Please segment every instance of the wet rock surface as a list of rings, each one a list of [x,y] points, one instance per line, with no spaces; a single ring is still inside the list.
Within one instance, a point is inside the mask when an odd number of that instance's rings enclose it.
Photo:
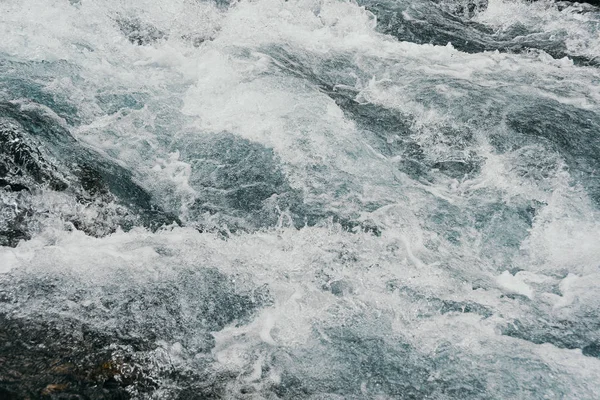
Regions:
[[[35,322],[25,319],[13,318],[0,313],[0,397],[7,400],[38,399],[130,399],[132,391],[147,392],[155,388],[155,384],[145,376],[140,366],[133,363],[129,355],[119,351],[114,338],[106,337],[88,330],[84,326],[64,321],[54,324],[47,322]]]
[[[178,221],[174,216],[166,214],[153,204],[151,196],[137,184],[129,171],[78,142],[52,112],[35,103],[20,104],[5,102],[0,104],[0,195],[6,205],[0,215],[0,244],[14,246],[22,239],[28,238],[31,231],[36,229],[32,221],[38,217],[43,218],[43,212],[35,211],[36,195],[47,192],[55,193],[67,202],[65,219],[76,228],[93,235],[101,235],[113,232],[118,226],[126,230],[138,224],[153,229]],[[94,221],[85,221],[84,211],[79,216],[75,210],[78,206],[85,211],[92,208],[95,215]],[[49,208],[48,213],[60,214],[60,210]]]
[[[91,297],[83,283],[74,288],[59,278],[47,276],[3,275],[0,280],[0,398],[4,400],[37,399],[141,399],[155,396],[172,399],[199,399],[222,398],[222,390],[232,377],[211,367],[214,339],[211,332],[218,331],[235,322],[244,323],[260,308],[272,302],[267,287],[259,287],[249,292],[237,292],[233,279],[213,269],[200,269],[196,271],[182,271],[180,276],[161,279],[157,282],[142,284],[135,288],[115,284],[99,291],[95,285],[88,289],[98,297],[98,301],[84,300]],[[57,306],[52,312],[22,316],[17,310],[24,304],[43,303],[48,299]],[[66,316],[63,311],[66,303],[79,308],[79,319]],[[188,367],[182,369],[181,360],[187,360]]]
[[[47,320],[33,321],[29,319],[17,318],[0,313],[0,398],[4,400],[116,400],[162,398],[181,400],[223,399],[225,385],[234,377],[210,369],[200,361],[196,362],[195,369],[181,369],[167,358],[164,365],[157,365],[155,360],[147,355],[161,351],[154,342],[143,339],[134,341],[121,338],[113,333],[104,333],[78,322],[64,319],[51,322]]]
[[[599,193],[598,94],[597,44],[590,37],[598,32],[598,17],[593,6],[522,1],[490,2],[483,0],[392,0],[348,2],[140,2],[59,1],[28,8],[10,0],[0,3],[5,20],[0,29],[7,38],[0,46],[0,399],[366,399],[599,399],[600,347],[597,246]],[[178,221],[163,210],[175,213],[186,227],[159,228]]]

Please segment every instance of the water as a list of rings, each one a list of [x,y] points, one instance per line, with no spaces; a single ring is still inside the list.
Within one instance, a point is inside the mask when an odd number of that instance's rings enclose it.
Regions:
[[[587,4],[501,0],[477,1],[263,0],[241,2],[8,0],[0,3],[0,331],[0,395],[5,398],[268,399],[594,399],[600,398],[600,212],[600,10]]]

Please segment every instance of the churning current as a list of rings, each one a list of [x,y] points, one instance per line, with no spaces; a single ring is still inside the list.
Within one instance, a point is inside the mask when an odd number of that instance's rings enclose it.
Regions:
[[[0,5],[0,399],[309,399],[313,400],[372,399],[600,399],[600,9],[587,3],[511,0],[1,0]]]

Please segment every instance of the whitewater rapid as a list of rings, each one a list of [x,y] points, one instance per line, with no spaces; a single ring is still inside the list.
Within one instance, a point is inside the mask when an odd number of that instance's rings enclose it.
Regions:
[[[187,399],[600,399],[600,10],[590,5],[542,1],[342,1],[338,0],[172,1],[7,0],[0,2],[0,139],[0,175],[0,302],[0,337],[6,341],[0,348],[0,394],[8,397],[78,395],[88,398]],[[24,365],[33,358],[12,332],[32,332],[27,343],[41,349],[36,368]]]

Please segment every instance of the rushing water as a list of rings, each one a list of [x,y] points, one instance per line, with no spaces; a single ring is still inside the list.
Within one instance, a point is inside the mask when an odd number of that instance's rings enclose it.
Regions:
[[[1,0],[0,17],[0,398],[121,399],[599,399],[600,387],[600,9],[583,3],[507,0],[261,0],[236,2],[183,0]]]

